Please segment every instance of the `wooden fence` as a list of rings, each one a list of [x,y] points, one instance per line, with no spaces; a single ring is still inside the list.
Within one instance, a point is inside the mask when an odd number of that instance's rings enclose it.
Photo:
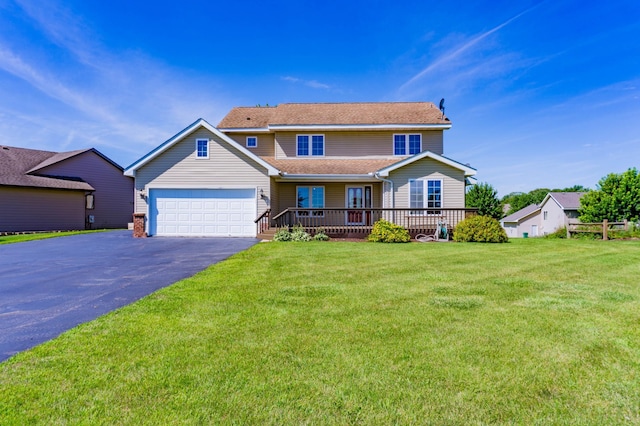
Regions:
[[[629,228],[627,219],[622,222],[610,222],[606,219],[601,223],[586,223],[570,221],[567,225],[567,238],[571,238],[571,235],[577,233],[589,233],[602,234],[602,239],[607,241],[609,232],[614,231],[627,231]]]

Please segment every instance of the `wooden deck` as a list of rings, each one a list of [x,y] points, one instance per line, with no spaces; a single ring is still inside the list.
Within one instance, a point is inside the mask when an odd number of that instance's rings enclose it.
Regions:
[[[408,230],[413,239],[418,234],[433,235],[440,224],[444,223],[451,235],[455,226],[467,217],[477,214],[477,209],[388,209],[384,208],[362,209],[330,208],[312,209],[288,208],[272,217],[270,211],[265,211],[256,221],[259,235],[269,228],[285,228],[290,229],[295,226],[304,226],[305,231],[313,235],[321,231],[333,238],[365,238],[371,233],[374,223],[381,218],[399,225]]]

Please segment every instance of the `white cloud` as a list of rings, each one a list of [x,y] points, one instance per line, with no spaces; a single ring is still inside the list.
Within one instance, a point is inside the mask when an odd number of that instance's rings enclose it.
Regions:
[[[203,76],[186,73],[135,52],[113,51],[95,41],[100,39],[91,26],[86,24],[69,10],[52,1],[36,4],[21,0],[19,4],[25,14],[15,18],[31,22],[33,29],[55,46],[44,51],[37,45],[42,39],[29,34],[0,34],[0,85],[20,99],[25,98],[24,91],[28,90],[29,99],[22,102],[7,103],[0,100],[0,128],[4,132],[0,138],[8,145],[29,146],[56,151],[94,146],[101,150],[108,146],[105,154],[126,165],[200,117],[216,122],[228,108],[219,93],[214,100],[203,87]],[[17,79],[27,85],[19,92],[13,79]]]
[[[290,82],[296,84],[302,84],[309,87],[316,89],[331,89],[330,85],[320,82],[316,80],[306,80],[291,76],[281,77],[281,80]]]
[[[488,37],[534,9],[540,6],[541,3],[523,11],[491,29],[473,37],[437,58],[419,72],[404,83],[399,87],[399,91],[402,92],[407,90],[428,75],[438,70],[450,68],[454,63],[459,68],[460,62],[465,60],[465,54],[475,46]],[[476,69],[481,69],[485,71],[492,69],[484,62],[481,67],[476,67]]]

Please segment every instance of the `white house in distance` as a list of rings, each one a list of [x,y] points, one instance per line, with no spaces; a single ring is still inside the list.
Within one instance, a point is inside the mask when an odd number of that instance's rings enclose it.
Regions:
[[[502,219],[500,223],[510,238],[517,237],[533,237],[550,234],[561,228],[566,227],[569,219],[577,219],[580,206],[580,199],[586,193],[582,192],[550,192],[545,197],[540,205],[532,204]]]

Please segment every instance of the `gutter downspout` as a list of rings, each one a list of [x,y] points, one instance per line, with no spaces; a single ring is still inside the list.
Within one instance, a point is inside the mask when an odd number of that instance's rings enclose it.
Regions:
[[[380,177],[379,173],[378,172],[374,172],[373,176],[377,179],[381,181],[389,183],[390,187],[390,194],[391,204],[390,208],[395,208],[394,197],[394,188],[393,181]]]

